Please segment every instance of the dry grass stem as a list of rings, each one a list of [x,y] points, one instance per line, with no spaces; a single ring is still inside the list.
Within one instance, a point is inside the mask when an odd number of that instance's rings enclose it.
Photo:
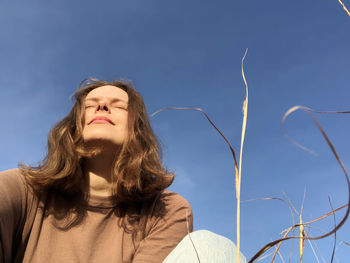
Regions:
[[[186,222],[188,234],[190,241],[194,249],[199,263],[200,263],[200,260],[198,252],[191,237],[191,235],[189,229],[188,217],[188,213],[186,209]]]
[[[292,207],[297,215],[298,215],[298,212],[297,211],[290,200],[287,194],[284,191],[282,192],[285,197],[287,200],[289,204],[290,210]],[[295,242],[294,238],[292,241],[292,245],[291,246],[289,258],[288,262],[290,263],[291,261],[293,251],[294,247],[294,240]],[[294,225],[295,224],[294,215],[291,211],[292,217],[292,225]],[[295,233],[295,228],[292,228],[292,234],[294,237]],[[282,243],[283,242],[279,243],[282,244]]]
[[[300,228],[299,226],[300,235],[299,233],[300,239],[299,249],[300,257],[300,263],[304,262],[303,261],[303,256],[305,244],[305,238],[306,236],[304,226],[302,220],[302,215],[300,214],[299,218],[299,222]]]
[[[337,237],[336,234],[336,230],[334,233],[334,244],[332,253],[331,262],[331,263],[333,262],[336,246],[336,241]],[[331,211],[334,211],[331,201],[330,197],[328,197],[331,209],[333,210]],[[336,218],[335,213],[333,213],[334,220],[334,224],[336,227]]]
[[[350,15],[350,13],[343,2],[340,0],[337,1],[340,3],[347,14],[349,17]]]
[[[274,253],[273,251],[273,257],[272,258],[271,263],[273,263],[275,259],[276,254],[278,254],[278,255],[282,261],[284,263],[285,263],[284,259],[282,255],[278,249],[277,247]],[[265,256],[263,256],[261,257],[257,260],[257,261],[261,260],[265,258]],[[270,253],[266,255],[267,257],[268,256],[272,255],[272,253]]]
[[[283,263],[285,263],[284,259],[282,255],[278,249],[277,252],[278,250],[278,254]]]
[[[271,262],[273,263],[277,254],[278,253],[279,253],[280,246],[282,245],[282,241],[280,242],[279,242],[276,248]],[[286,231],[286,232],[282,238],[284,238],[289,234],[290,230],[295,229],[291,227]],[[291,259],[290,257],[289,261]]]
[[[288,196],[284,191],[283,193],[288,202],[289,206],[293,209],[295,213],[299,216],[299,212],[297,210],[294,206],[292,202],[290,200]]]
[[[347,207],[345,214],[340,223],[335,225],[333,229],[325,234],[315,237],[308,237],[306,236],[302,239],[307,239],[314,240],[321,239],[329,236],[335,233],[346,221],[349,215],[350,211],[350,205],[349,207],[350,199],[350,180],[346,169],[342,161],[330,140],[325,132],[319,123],[314,116],[313,113],[350,113],[350,111],[342,112],[319,112],[304,106],[294,106],[285,113],[282,119],[282,128],[284,132],[284,123],[287,117],[293,112],[300,109],[306,112],[311,118],[316,125],[331,150],[337,161],[344,173],[347,184],[348,194],[348,204],[343,207]],[[277,244],[282,241],[296,238],[300,239],[302,237],[291,236],[293,237],[287,237],[271,242],[263,247],[249,262],[253,262],[269,249]],[[328,214],[333,214],[337,210],[334,210]],[[307,223],[309,224],[318,220],[314,220]],[[287,136],[294,142],[295,142],[291,137]],[[301,225],[296,225],[296,227]]]
[[[316,259],[317,263],[320,263],[319,259],[313,246],[311,240],[308,239],[307,241],[308,241],[312,251]],[[309,236],[310,236],[309,232],[308,235]],[[324,259],[323,260],[325,263]]]
[[[165,110],[192,110],[201,112],[220,135],[224,140],[229,147],[230,150],[233,157],[234,163],[235,175],[236,179],[238,175],[238,166],[235,152],[232,146],[228,140],[221,131],[221,130],[217,128],[217,127],[214,123],[209,117],[205,111],[200,108],[186,107],[165,107],[158,110],[150,115],[152,117],[156,115]]]
[[[331,215],[335,213],[336,212],[340,211],[341,209],[345,209],[344,208],[349,206],[350,205],[349,203],[347,204],[342,206],[334,210],[333,211],[326,214],[320,217],[313,220],[309,221],[306,223],[304,223],[304,225],[307,224],[311,224],[318,221]],[[294,225],[297,226],[299,225]]]
[[[292,209],[294,209],[295,213],[297,213],[298,216],[299,214],[292,204],[288,198],[288,196],[284,193],[288,201],[288,202],[285,200],[281,198],[277,197],[271,197],[259,198],[247,200],[243,200],[242,202],[249,202],[261,200],[277,200],[281,201],[287,205],[290,211],[292,218],[292,225],[294,226],[294,215]],[[277,245],[271,261],[272,263],[274,262],[277,255],[278,254],[280,254],[279,250],[282,243],[282,241],[277,244]],[[292,229],[294,234],[294,231],[295,227],[289,227],[288,229],[283,230],[281,234],[285,233],[282,239],[286,237],[290,232]],[[262,256],[257,259],[256,262],[261,260],[267,256]],[[291,260],[291,255],[292,251],[291,251],[289,259],[289,263]],[[267,255],[271,255],[273,253],[271,253]]]
[[[237,207],[237,211],[236,215],[237,217],[236,226],[237,236],[236,257],[236,262],[239,262],[240,248],[240,198],[241,178],[242,164],[242,160],[243,148],[246,130],[247,117],[248,107],[248,85],[245,77],[244,70],[244,61],[248,51],[248,49],[247,48],[242,59],[241,63],[242,77],[245,85],[246,95],[243,104],[243,119],[241,135],[240,154],[239,162],[238,179],[236,176],[236,189]]]
[[[288,237],[289,232],[297,227],[300,227],[300,224],[296,224],[282,231],[282,233],[285,232],[284,236],[280,239],[271,242],[263,247],[249,262],[250,263],[255,262],[269,249],[277,244],[287,240],[300,239],[300,236],[292,236]],[[350,206],[349,204],[346,204],[320,217],[305,223],[302,223],[304,227],[312,223],[316,222],[325,218],[335,213],[340,210]],[[331,235],[337,230],[340,228],[338,223],[338,225],[333,230],[321,236],[315,237],[311,237],[305,236],[304,239],[311,240],[316,240],[321,239],[327,237]],[[349,243],[342,241],[346,244],[350,246],[350,243]]]
[[[350,111],[318,111],[304,106],[298,105],[295,106],[290,108],[284,115],[281,121],[281,126],[282,132],[286,138],[290,140],[292,143],[296,145],[303,150],[308,152],[314,155],[318,155],[316,153],[306,147],[302,145],[296,141],[285,132],[284,125],[286,118],[292,113],[298,110],[302,110],[308,113],[318,127],[324,137],[328,144],[328,142],[323,133],[323,129],[319,125],[317,121],[312,114],[312,113],[323,114],[350,114]],[[332,148],[333,154],[334,152]]]
[[[263,200],[277,200],[281,201],[287,205],[289,209],[292,216],[292,223],[293,227],[290,227],[282,231],[281,234],[285,233],[284,234],[282,238],[282,239],[286,237],[287,237],[291,230],[293,230],[293,234],[296,226],[299,226],[300,230],[300,235],[304,237],[306,236],[305,227],[308,226],[304,223],[302,223],[301,216],[302,216],[305,199],[306,194],[306,190],[304,190],[304,193],[301,208],[301,212],[299,213],[295,208],[289,199],[287,195],[283,192],[283,193],[286,197],[287,201],[279,197],[269,197],[246,200],[240,201],[243,202],[249,202]],[[279,250],[282,243],[282,240],[281,242],[277,244],[276,248],[271,261],[272,263],[274,262],[277,255],[277,254],[281,254]],[[302,255],[304,250],[305,242],[303,238],[302,237],[300,240],[300,258],[302,258]],[[300,220],[299,224],[295,225],[294,221],[294,217],[293,210],[298,216]],[[257,261],[261,260],[262,259],[266,257],[264,256],[256,260]],[[291,255],[292,251],[291,251],[289,259],[289,263],[291,260]],[[311,243],[310,246],[312,246]]]
[[[295,106],[291,108],[284,114],[284,115],[281,122],[282,134],[283,132],[284,136],[294,144],[303,150],[310,153],[310,154],[317,155],[316,153],[302,145],[296,141],[285,132],[284,125],[286,119],[290,114],[299,109],[299,107],[303,107],[301,106]]]
[[[247,200],[240,201],[243,202],[248,202],[264,200],[277,200],[281,201],[285,204],[286,204],[290,211],[292,218],[292,225],[294,225],[295,224],[293,210],[292,210],[293,208],[298,215],[298,213],[294,207],[287,197],[288,202],[285,200],[279,197],[267,197],[263,198],[259,198]],[[280,254],[279,250],[282,243],[283,242],[281,242],[277,244],[277,245],[271,261],[273,263],[278,253],[279,254]],[[281,232],[282,235],[285,231],[286,232],[284,236],[282,237],[285,238],[292,229],[294,233],[294,228],[291,227]],[[262,259],[266,257],[264,256],[256,260],[257,261],[261,260]],[[291,256],[290,254],[289,261],[290,263],[291,257]],[[284,192],[285,196],[287,195]],[[269,254],[270,255],[273,253]]]
[[[304,262],[303,261],[303,256],[305,244],[305,240],[304,238],[306,235],[302,219],[303,210],[305,198],[306,193],[306,189],[304,189],[304,194],[302,203],[301,207],[301,211],[299,215],[299,222],[300,226],[299,230],[300,242],[300,263]]]
[[[265,255],[261,255],[261,257],[260,257],[255,261],[258,262],[272,255],[274,253],[270,252],[272,253],[269,253]]]

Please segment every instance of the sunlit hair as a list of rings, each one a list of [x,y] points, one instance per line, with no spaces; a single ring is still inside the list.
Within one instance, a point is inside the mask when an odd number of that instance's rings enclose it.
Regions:
[[[98,154],[97,150],[85,148],[82,135],[84,124],[84,99],[90,91],[101,86],[110,85],[117,87],[125,91],[129,96],[128,111],[128,135],[115,159],[112,169],[112,192],[117,201],[123,203],[136,202],[150,199],[167,187],[173,182],[174,175],[168,172],[162,165],[160,157],[160,149],[158,141],[151,128],[144,102],[141,96],[133,87],[131,83],[124,81],[113,81],[109,82],[93,79],[83,81],[73,96],[75,103],[69,114],[55,125],[50,132],[48,138],[48,149],[46,157],[41,161],[37,167],[19,164],[21,170],[29,182],[36,190],[43,191],[48,190],[57,191],[63,194],[72,195],[81,193],[82,185],[87,184],[87,179],[84,175],[82,166],[85,159]]]

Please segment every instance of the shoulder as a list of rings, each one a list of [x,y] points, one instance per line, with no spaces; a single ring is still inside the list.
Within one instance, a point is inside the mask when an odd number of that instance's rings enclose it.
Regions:
[[[157,202],[161,202],[165,203],[166,206],[171,207],[182,207],[186,208],[191,209],[191,207],[188,201],[183,197],[179,194],[175,192],[168,190],[164,190],[159,194]]]
[[[3,171],[0,171],[0,176],[14,177],[21,176],[21,173],[20,169],[16,168],[7,170]]]
[[[11,208],[13,209],[21,207],[24,205],[30,196],[33,196],[33,192],[31,188],[27,183],[25,178],[21,172],[19,168],[13,169],[0,172],[0,196],[2,197],[0,203],[1,213]]]
[[[21,169],[16,168],[4,171],[0,171],[0,190],[2,191],[11,192],[15,193],[26,189],[27,185],[25,179],[20,170]]]
[[[187,200],[179,194],[169,190],[164,190],[160,192],[155,200],[152,208],[154,217],[163,220],[170,222],[184,221],[188,221],[192,222],[192,210],[191,206]]]

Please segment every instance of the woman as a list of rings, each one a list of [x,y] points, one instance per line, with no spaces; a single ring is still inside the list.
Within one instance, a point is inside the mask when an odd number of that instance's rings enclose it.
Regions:
[[[20,169],[13,169],[0,173],[0,263],[18,262],[162,262],[187,233],[192,232],[192,210],[187,201],[177,194],[165,189],[172,183],[174,175],[166,171],[161,163],[158,143],[150,125],[142,97],[126,82],[116,81],[110,82],[95,80],[89,80],[84,82],[74,95],[75,103],[69,114],[51,129],[48,139],[48,152],[43,161],[36,167],[20,164]]]

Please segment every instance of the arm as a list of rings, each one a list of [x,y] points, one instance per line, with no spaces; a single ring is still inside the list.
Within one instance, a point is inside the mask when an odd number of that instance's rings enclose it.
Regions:
[[[27,189],[23,179],[18,169],[12,169],[0,173],[0,248],[0,263],[9,263],[13,261],[12,255],[13,257],[17,244],[18,246],[21,239],[21,229],[23,226],[23,219],[25,215],[26,195]]]
[[[134,256],[133,263],[139,263],[144,262],[151,263],[162,262],[165,258],[188,233],[193,231],[193,216],[191,207],[187,201],[184,198],[177,194],[169,191],[164,191],[156,204],[154,209],[156,214],[159,209],[164,209],[164,212],[162,216],[152,216],[150,229],[146,237],[141,242]]]

